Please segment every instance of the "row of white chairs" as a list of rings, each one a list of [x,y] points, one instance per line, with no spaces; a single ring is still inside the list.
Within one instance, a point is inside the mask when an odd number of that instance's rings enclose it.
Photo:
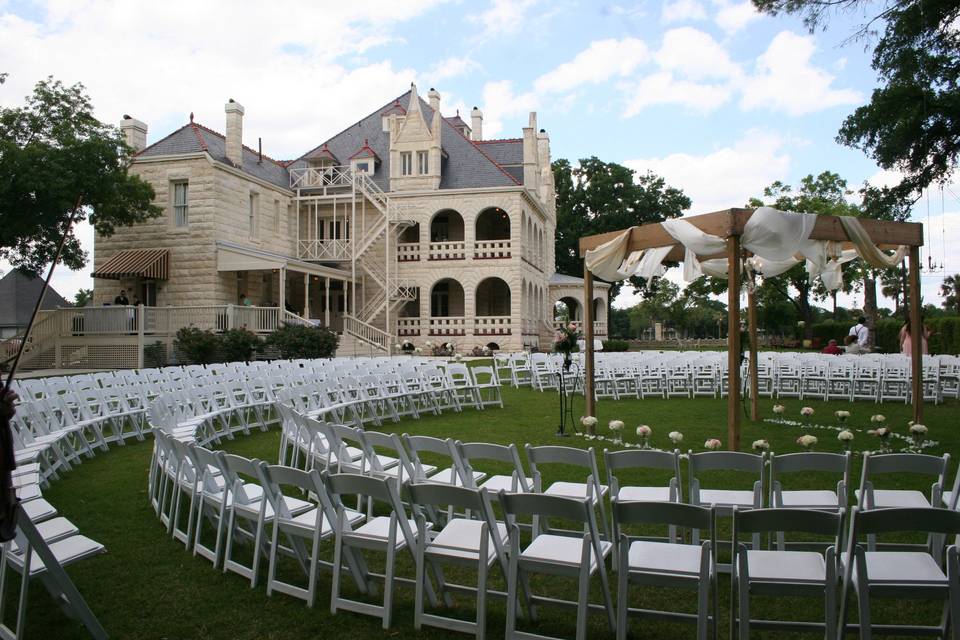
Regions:
[[[952,497],[941,490],[948,457],[892,455],[867,456],[847,539],[843,539],[849,455],[810,453],[769,456],[716,452],[690,454],[689,503],[680,503],[679,452],[637,451],[606,452],[608,483],[598,484],[594,451],[559,447],[526,447],[533,481],[528,481],[514,447],[486,444],[472,457],[469,444],[379,433],[315,420],[286,408],[284,418],[299,421],[308,437],[297,436],[300,459],[273,466],[169,439],[174,450],[167,455],[169,486],[178,487],[162,508],[170,533],[183,535],[176,521],[183,509],[172,503],[189,494],[190,516],[196,523],[195,552],[257,584],[262,564],[266,559],[268,594],[278,591],[314,602],[320,568],[333,571],[331,607],[381,617],[385,628],[391,625],[393,589],[396,552],[410,551],[415,563],[415,626],[432,625],[484,637],[486,597],[507,597],[507,639],[532,637],[515,629],[521,608],[534,620],[539,606],[558,602],[531,592],[527,576],[537,573],[574,577],[579,583],[577,638],[585,637],[588,611],[600,607],[619,637],[625,637],[628,617],[648,614],[697,621],[699,638],[716,628],[717,575],[723,568],[717,558],[716,516],[734,516],[733,575],[737,614],[730,620],[744,638],[751,628],[822,629],[827,637],[837,637],[848,588],[857,594],[862,637],[869,637],[870,597],[904,597],[922,578],[925,588],[954,605],[960,601],[960,590],[952,588],[957,548],[944,551],[932,535],[923,549],[889,551],[875,544],[876,534],[907,530],[956,535],[960,530],[955,510],[930,507]],[[824,621],[797,623],[750,619],[749,602],[751,595],[814,595],[824,599]],[[627,606],[631,584],[693,588],[698,594],[698,613],[654,612]],[[874,488],[879,475],[935,472],[939,486],[928,500],[918,492]],[[752,492],[701,488],[698,474],[717,470],[758,472]],[[515,470],[497,490],[484,486],[487,477],[473,465],[496,447],[509,451]],[[781,486],[785,475],[812,471],[840,473],[836,490],[791,491]],[[433,608],[450,603],[450,593],[467,590],[476,595],[476,619],[470,622],[424,611],[425,598]],[[660,468],[674,473],[664,487],[622,487],[616,475],[635,468]],[[589,475],[583,483],[555,482],[544,488],[541,472],[550,463],[584,466]],[[477,567],[477,587],[448,584],[437,566],[448,561]],[[278,580],[277,565],[284,554],[294,558],[305,572],[306,587]],[[796,550],[784,541],[784,533],[831,535],[818,551]],[[631,534],[632,524],[670,526],[667,541]],[[383,575],[370,572],[363,552],[374,549],[388,552]],[[448,457],[453,472],[444,473],[418,459],[423,451]],[[509,584],[506,594],[487,590],[487,578],[497,564]],[[341,574],[345,567],[365,600],[359,601],[341,595]],[[252,541],[253,563],[237,560],[234,544]],[[599,576],[603,602],[593,605],[588,600],[591,578]],[[319,543],[330,538],[335,541],[333,561],[319,559]],[[617,573],[618,608],[613,606],[606,558]],[[611,495],[611,534],[601,510],[599,527],[595,510]],[[204,518],[215,524],[214,543],[201,542]],[[769,474],[771,508],[763,508],[764,475]],[[383,603],[370,604],[377,585],[384,587]],[[553,526],[553,519],[576,523],[572,529]],[[892,581],[887,567],[896,560],[898,573]],[[758,541],[769,533],[772,544],[767,549]],[[689,545],[676,531],[690,529]],[[493,505],[498,505],[504,521],[497,520]],[[828,492],[833,500],[816,501]]]

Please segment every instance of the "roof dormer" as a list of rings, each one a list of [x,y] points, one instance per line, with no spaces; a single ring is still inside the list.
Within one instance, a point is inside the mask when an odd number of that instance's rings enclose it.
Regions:
[[[309,165],[316,167],[338,166],[340,163],[337,158],[330,150],[327,144],[325,142],[321,147],[308,154],[305,158]]]
[[[380,162],[380,158],[376,153],[369,145],[368,139],[364,139],[364,145],[348,159],[352,169],[356,172],[370,174],[375,173],[376,167]]]

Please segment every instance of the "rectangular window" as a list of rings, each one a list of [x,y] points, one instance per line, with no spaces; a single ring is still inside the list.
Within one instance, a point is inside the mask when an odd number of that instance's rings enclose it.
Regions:
[[[363,161],[365,162],[356,162],[356,168],[357,172],[362,173],[371,173],[370,168],[369,162]]]
[[[255,193],[251,193],[249,197],[249,217],[248,221],[249,225],[249,234],[250,238],[257,238],[259,234],[259,194]]]
[[[424,151],[417,152],[418,174],[425,175],[429,173],[429,159],[428,152]]]
[[[281,227],[280,208],[280,202],[277,198],[274,201],[274,233],[278,235],[280,234]]]
[[[174,226],[179,227],[188,227],[188,181],[178,181],[173,183],[173,214]]]
[[[412,175],[412,152],[401,152],[401,159],[402,175],[407,176]]]

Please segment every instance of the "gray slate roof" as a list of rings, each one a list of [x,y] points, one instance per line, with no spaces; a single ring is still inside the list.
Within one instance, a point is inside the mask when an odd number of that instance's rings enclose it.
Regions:
[[[480,188],[489,187],[512,186],[522,183],[522,178],[507,172],[478,145],[467,139],[446,119],[441,118],[442,133],[441,142],[445,156],[441,168],[441,189]],[[372,179],[385,191],[389,191],[389,134],[383,130],[381,113],[397,100],[404,107],[410,103],[410,91],[391,100],[358,122],[326,141],[329,148],[338,158],[349,158],[361,148],[365,139],[381,160]],[[420,107],[428,127],[432,125],[433,111],[427,102],[420,98]],[[305,165],[305,154],[288,166],[297,167]]]
[[[37,299],[43,287],[43,282],[41,278],[28,275],[17,269],[13,269],[0,280],[0,326],[7,327],[26,327]],[[57,307],[67,307],[72,305],[53,289],[48,288],[40,309],[53,309]]]
[[[501,166],[522,164],[522,139],[500,140],[476,143],[465,138],[450,120],[441,117],[443,154],[440,189],[477,188],[515,186],[523,182],[522,168],[518,166]],[[331,153],[343,162],[358,152],[366,141],[380,159],[373,178],[383,191],[389,191],[389,134],[382,130],[382,113],[398,101],[404,109],[409,103],[410,95],[408,91],[326,141]],[[216,160],[227,163],[224,136],[198,123],[191,122],[138,153],[136,157],[142,157],[207,152]],[[288,167],[301,167],[306,165],[306,157],[323,146],[323,142],[293,162],[281,163],[264,156],[262,162],[257,163],[258,153],[244,146],[242,171],[281,187],[290,188]],[[433,111],[427,102],[420,98],[420,107],[428,126],[432,126]]]
[[[226,157],[225,144],[225,137],[221,134],[197,123],[191,122],[138,153],[136,157],[146,157],[189,153],[208,152],[213,159],[230,164]],[[258,162],[258,152],[244,146],[241,171],[281,187],[288,188],[290,184],[288,172],[284,166],[264,155],[262,162]]]

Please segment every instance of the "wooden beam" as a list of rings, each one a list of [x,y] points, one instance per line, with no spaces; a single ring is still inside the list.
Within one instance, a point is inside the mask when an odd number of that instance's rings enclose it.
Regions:
[[[913,421],[917,423],[923,423],[922,363],[922,348],[924,329],[921,318],[919,247],[911,247],[909,255],[909,278],[910,314],[912,379]]]
[[[727,239],[728,279],[728,451],[739,451],[740,445],[741,412],[740,403],[740,311],[739,307],[740,293],[740,236],[731,234]]]
[[[751,271],[751,285],[747,292],[750,359],[749,363],[750,403],[750,420],[756,422],[759,418],[758,366],[757,311],[755,301],[755,293],[753,288],[755,284],[755,277]]]
[[[923,246],[922,224],[884,221],[860,218],[861,224],[873,242],[883,248],[891,249],[900,245]],[[729,209],[685,218],[689,222],[706,233],[726,239],[731,232],[741,236],[745,224],[753,213],[752,209]],[[628,245],[628,252],[657,247],[679,245],[665,230],[659,222],[633,228]],[[850,239],[838,218],[831,216],[819,216],[810,237],[814,240],[827,240],[849,243]],[[624,232],[621,230],[580,238],[579,253],[581,257],[589,250],[608,242]],[[672,253],[668,260],[682,260],[682,251],[679,258]],[[852,244],[846,244],[844,248],[851,248]]]
[[[593,339],[594,335],[593,326],[593,275],[584,264],[584,329],[583,333],[585,344],[584,354],[585,406],[585,416],[596,416],[595,403],[594,380],[594,350]],[[594,429],[590,427],[590,435],[594,435]],[[562,388],[561,393],[566,392]]]

